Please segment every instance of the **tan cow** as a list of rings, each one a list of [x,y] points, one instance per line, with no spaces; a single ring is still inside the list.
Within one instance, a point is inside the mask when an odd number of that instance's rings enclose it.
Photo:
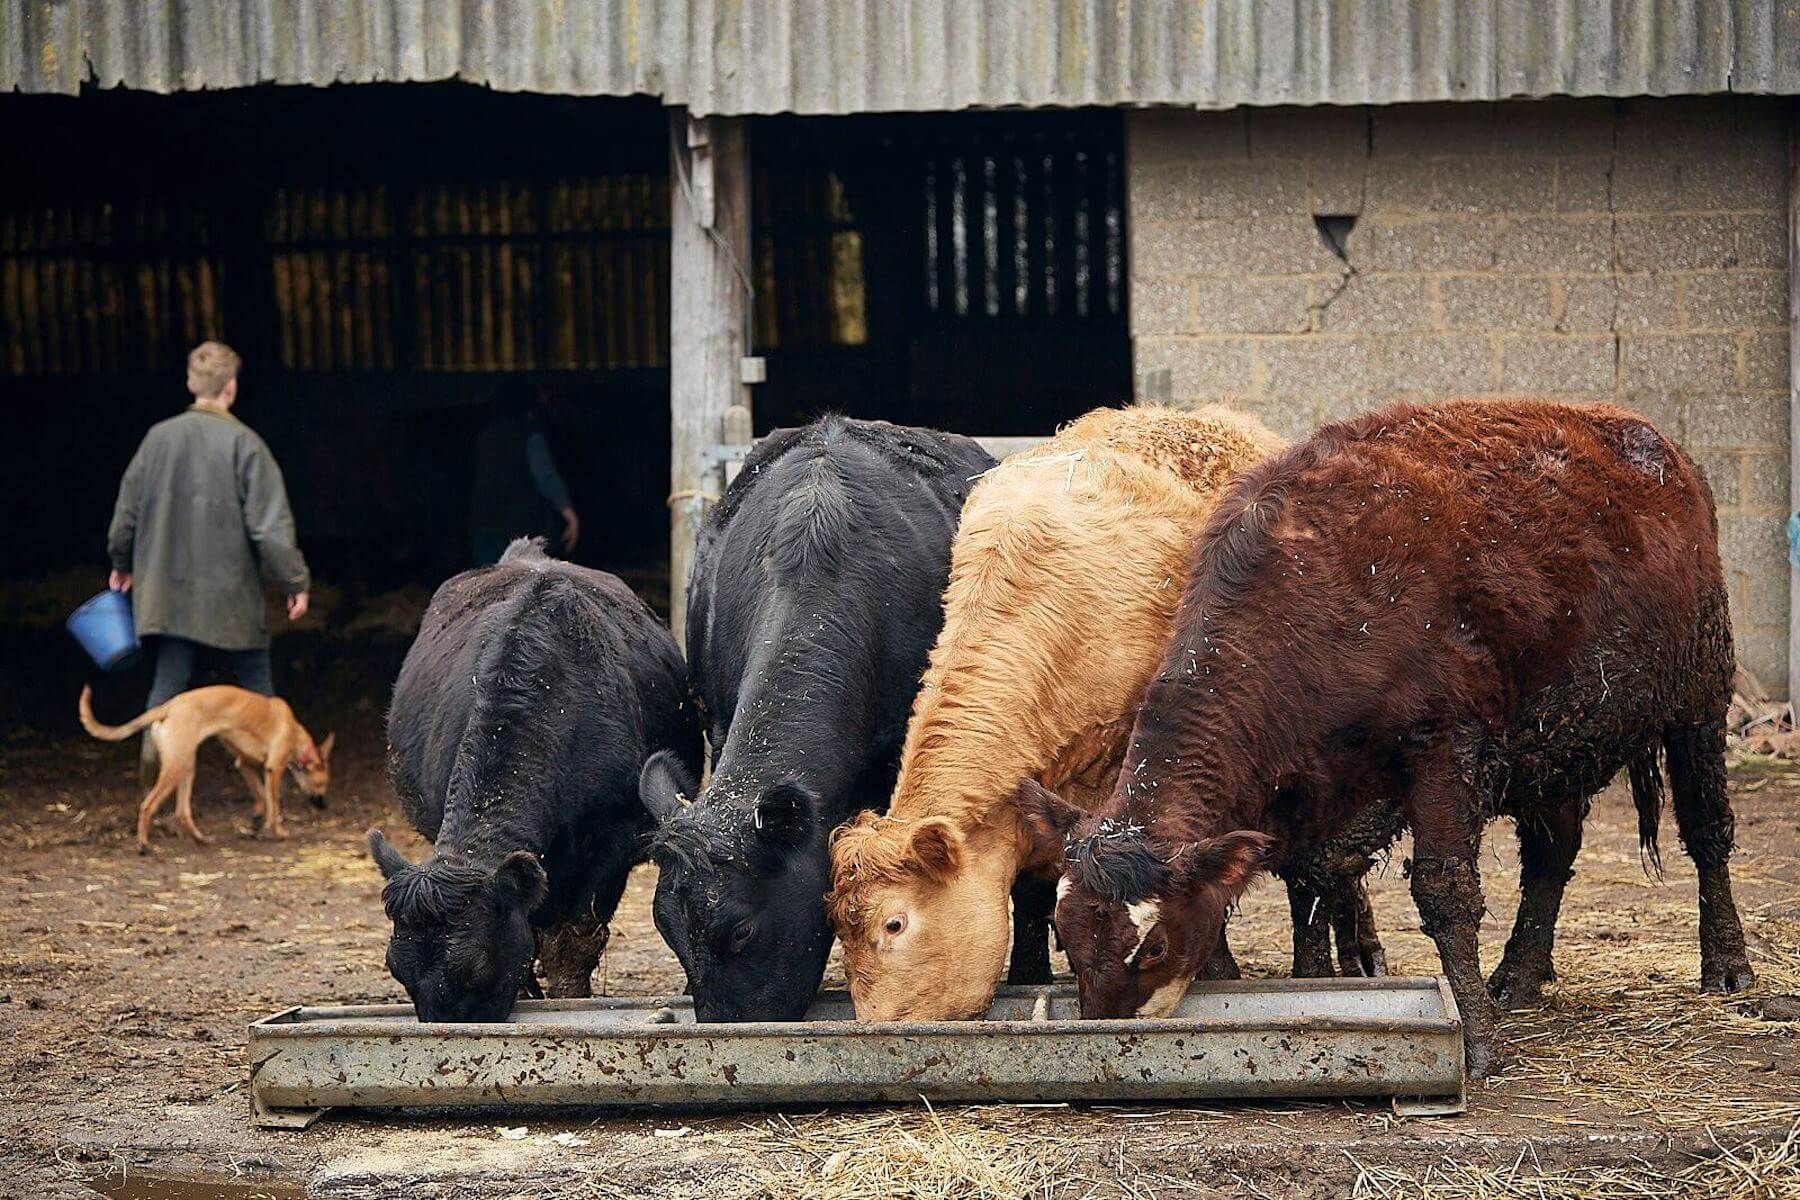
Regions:
[[[1143,407],[1089,412],[1040,448],[1013,456],[989,472],[969,495],[953,548],[944,624],[911,714],[889,815],[865,814],[833,837],[833,890],[828,899],[859,1019],[965,1019],[987,1008],[1007,962],[1010,892],[1020,871],[1054,871],[1060,864],[1036,857],[1011,798],[1026,776],[1086,807],[1100,804],[1113,787],[1141,695],[1165,651],[1195,538],[1228,482],[1284,445],[1253,419],[1216,408],[1194,412]]]

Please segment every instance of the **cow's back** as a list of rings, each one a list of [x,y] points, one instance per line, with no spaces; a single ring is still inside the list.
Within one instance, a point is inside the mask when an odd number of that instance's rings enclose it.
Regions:
[[[796,665],[802,682],[811,674],[869,691],[876,710],[869,744],[857,749],[873,760],[891,760],[929,647],[942,621],[939,599],[947,573],[951,538],[973,480],[995,464],[976,442],[959,434],[829,416],[805,427],[777,430],[760,442],[699,537],[690,587],[688,653],[697,692],[705,701],[716,756],[724,749],[743,694]],[[798,635],[811,646],[809,663],[782,665],[761,652]],[[809,721],[806,707],[788,699],[786,721],[801,727]]]
[[[558,823],[575,823],[586,797],[603,794],[634,797],[636,768],[654,749],[675,748],[688,763],[697,761],[698,731],[679,650],[656,616],[617,577],[554,560],[533,549],[515,547],[498,564],[457,575],[437,589],[401,669],[388,716],[389,773],[408,818],[426,836],[437,839],[447,805],[486,789],[492,794],[520,786],[521,771],[507,765],[527,764],[528,785],[541,789],[535,799],[568,809]]]
[[[1133,706],[1166,646],[1193,542],[1222,492],[1234,477],[1281,447],[1280,439],[1250,419],[1220,410],[1188,412],[1159,408],[1098,409],[1071,423],[1044,445],[1011,457],[985,476],[969,497],[954,547],[944,626],[909,723],[895,805],[901,811],[936,811],[946,797],[998,797],[1026,774],[1084,800],[1105,793],[1117,769]]]
[[[1393,407],[1323,430],[1241,481],[1208,526],[1185,612],[1228,616],[1245,629],[1281,630],[1278,642],[1243,656],[1287,669],[1301,663],[1329,682],[1314,704],[1333,721],[1396,736],[1463,721],[1510,745],[1514,781],[1548,779],[1578,768],[1606,775],[1660,727],[1722,705],[1732,668],[1711,490],[1688,456],[1640,416],[1611,406],[1469,401],[1429,407]],[[1181,633],[1198,646],[1205,631],[1195,627]]]

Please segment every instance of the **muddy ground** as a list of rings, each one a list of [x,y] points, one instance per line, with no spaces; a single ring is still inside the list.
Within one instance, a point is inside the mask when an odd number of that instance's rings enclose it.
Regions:
[[[757,1113],[715,1117],[446,1118],[330,1116],[306,1133],[261,1132],[247,1121],[245,1025],[289,1003],[403,1000],[383,966],[385,932],[376,874],[360,849],[366,828],[403,828],[381,769],[381,705],[400,641],[346,674],[288,655],[277,662],[315,735],[335,726],[340,744],[331,807],[320,813],[290,795],[286,843],[248,839],[249,801],[220,754],[207,755],[195,796],[200,822],[221,841],[203,850],[160,828],[154,856],[134,849],[135,750],[86,740],[73,722],[73,682],[62,704],[0,733],[0,1196],[87,1195],[80,1179],[208,1174],[295,1196],[708,1196],[904,1194],[885,1155],[904,1144],[932,1163],[912,1177],[917,1194],[975,1195],[1051,1189],[1063,1195],[1404,1195],[1427,1179],[1541,1178],[1548,1194],[1616,1177],[1649,1186],[1726,1147],[1770,1148],[1800,1122],[1800,1024],[1763,1019],[1765,999],[1800,992],[1800,775],[1751,766],[1732,773],[1741,833],[1735,876],[1761,984],[1746,998],[1698,997],[1692,871],[1666,822],[1665,881],[1641,871],[1628,797],[1616,787],[1599,799],[1566,903],[1554,983],[1542,1010],[1505,1017],[1499,1076],[1473,1090],[1465,1117],[1400,1120],[1378,1103],[1243,1105],[1229,1108],[975,1107]],[[600,981],[613,994],[677,992],[682,976],[649,922],[652,871],[633,877]],[[1391,965],[1402,974],[1436,971],[1401,876],[1402,849],[1373,885]],[[1284,974],[1289,945],[1284,897],[1265,883],[1234,924],[1234,945],[1251,975]],[[1511,831],[1492,826],[1484,859],[1488,904],[1483,961],[1496,962],[1517,891]],[[11,655],[38,675],[14,678],[7,708],[29,711],[69,665],[50,651]],[[129,680],[101,692],[102,718],[130,716],[137,685]]]

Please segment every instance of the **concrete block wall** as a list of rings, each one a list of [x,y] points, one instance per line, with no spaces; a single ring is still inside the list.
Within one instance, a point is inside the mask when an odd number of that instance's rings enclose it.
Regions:
[[[1253,411],[1288,437],[1393,400],[1512,395],[1612,401],[1644,413],[1702,462],[1716,494],[1740,660],[1772,688],[1785,691],[1788,587],[1783,524],[1788,506],[1788,310],[1786,264],[1786,104],[1754,99],[1511,102],[1505,104],[1134,113],[1127,115],[1133,336],[1138,398],[1187,404],[1222,402]],[[1327,237],[1343,228],[1341,258]]]

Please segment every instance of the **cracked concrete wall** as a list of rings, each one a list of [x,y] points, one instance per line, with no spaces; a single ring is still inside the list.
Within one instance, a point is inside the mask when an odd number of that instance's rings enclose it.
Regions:
[[[1788,340],[1785,103],[1723,97],[1693,100],[1579,101],[1191,112],[1149,111],[1128,114],[1131,308],[1138,399],[1186,404],[1222,402],[1253,411],[1288,437],[1304,437],[1319,424],[1393,401],[1517,395],[1619,403],[1647,415],[1702,462],[1715,490],[1740,660],[1778,693],[1786,690],[1788,583],[1783,528],[1788,505]],[[1356,217],[1338,255],[1314,216]]]

